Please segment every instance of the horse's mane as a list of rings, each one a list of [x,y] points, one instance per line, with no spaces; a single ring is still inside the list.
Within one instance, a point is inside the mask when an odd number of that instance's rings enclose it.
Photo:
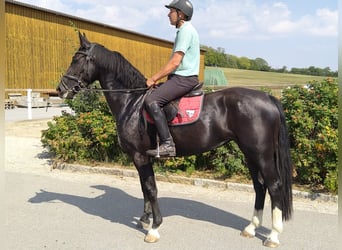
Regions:
[[[125,58],[117,51],[111,51],[98,43],[94,48],[94,53],[96,56],[96,62],[98,66],[106,69],[112,71],[116,78],[114,79],[124,85],[123,87],[129,89],[146,87],[146,79],[142,73],[138,70]]]

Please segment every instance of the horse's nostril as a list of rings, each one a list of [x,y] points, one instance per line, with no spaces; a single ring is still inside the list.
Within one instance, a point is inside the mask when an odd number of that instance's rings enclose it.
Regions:
[[[80,91],[81,90],[80,86],[75,86],[73,89],[74,92],[76,93]]]

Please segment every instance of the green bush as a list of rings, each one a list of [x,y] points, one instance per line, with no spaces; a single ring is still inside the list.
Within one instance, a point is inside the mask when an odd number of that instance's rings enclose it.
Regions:
[[[188,174],[192,174],[196,171],[210,171],[213,177],[219,179],[223,179],[231,177],[235,175],[249,177],[249,172],[245,165],[245,160],[244,156],[238,147],[236,143],[232,141],[225,145],[217,148],[208,152],[203,153],[199,155],[193,156],[182,157],[162,159],[159,160],[157,165],[158,167],[158,171],[165,172],[184,172]]]
[[[327,79],[321,82],[311,82],[304,87],[297,86],[289,88],[283,91],[282,97],[282,101],[288,124],[292,151],[292,155],[296,176],[295,180],[302,184],[309,184],[316,187],[323,186],[332,192],[337,192],[337,156],[338,122],[338,102],[337,93],[338,89],[337,82],[331,79]]]
[[[102,96],[98,93],[83,92],[77,95],[69,104],[75,112],[74,115],[66,113],[55,117],[52,122],[48,122],[48,129],[42,132],[41,140],[44,146],[59,159],[67,162],[80,161],[95,161],[110,162],[127,163],[128,158],[120,149],[116,129],[116,124]]]
[[[65,112],[62,116],[54,118],[54,122],[48,122],[48,129],[43,131],[41,140],[44,146],[48,148],[50,152],[54,153],[56,156],[58,158],[65,161],[73,161],[77,159],[83,159],[85,154],[87,150],[87,146],[85,141],[77,127],[76,121],[76,117],[66,113]]]
[[[82,113],[85,113],[94,111],[99,110],[105,114],[106,115],[111,115],[111,114],[106,102],[105,103],[104,97],[100,92],[92,91],[86,91],[80,93],[76,95],[73,99],[69,100],[68,99],[65,101],[72,110],[78,115]]]

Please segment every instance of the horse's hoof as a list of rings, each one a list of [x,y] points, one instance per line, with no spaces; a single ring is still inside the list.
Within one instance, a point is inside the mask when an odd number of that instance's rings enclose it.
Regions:
[[[243,231],[242,230],[240,234],[242,237],[251,238],[255,237],[256,236],[252,234],[245,230],[244,230]]]
[[[160,237],[160,235],[157,229],[150,229],[145,237],[144,241],[148,243],[154,243],[158,241],[159,241]]]
[[[267,247],[274,248],[278,247],[280,244],[281,243],[273,241],[270,239],[266,239],[263,244],[263,245]]]

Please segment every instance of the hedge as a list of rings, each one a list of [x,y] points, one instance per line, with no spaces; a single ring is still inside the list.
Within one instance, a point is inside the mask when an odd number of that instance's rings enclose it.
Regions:
[[[295,167],[295,180],[302,184],[307,184],[316,187],[323,186],[332,192],[337,192],[338,186],[337,181],[338,167],[337,169],[338,137],[338,86],[336,81],[331,79],[327,79],[321,82],[313,81],[302,87],[297,86],[284,90],[281,99],[287,119],[290,137],[292,156]]]

